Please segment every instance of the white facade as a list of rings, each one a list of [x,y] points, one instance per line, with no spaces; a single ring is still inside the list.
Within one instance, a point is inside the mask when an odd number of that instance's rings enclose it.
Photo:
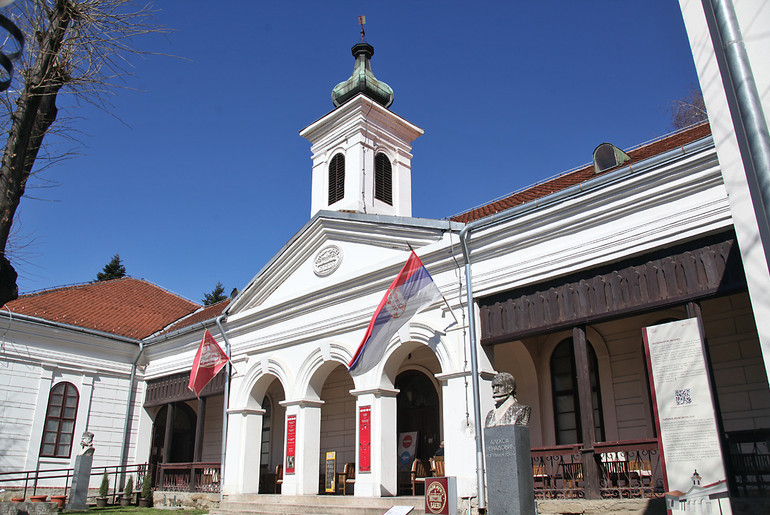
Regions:
[[[0,438],[4,443],[0,457],[0,472],[60,469],[72,468],[80,448],[80,435],[87,430],[97,435],[94,442],[97,451],[94,456],[94,466],[115,465],[120,459],[127,425],[134,435],[140,419],[143,386],[139,384],[137,393],[129,406],[129,383],[132,365],[139,352],[138,342],[69,326],[52,325],[48,322],[19,316],[10,319],[6,316],[7,327],[2,348],[2,371],[0,375]],[[40,457],[44,423],[51,390],[63,381],[72,384],[79,393],[71,457]],[[131,437],[125,452],[129,463],[137,463],[137,440]],[[129,409],[131,414],[127,421],[126,414]]]
[[[400,469],[396,443],[407,422],[419,425],[420,453],[432,455],[443,441],[447,475],[457,477],[458,496],[468,498],[477,495],[475,437],[468,333],[470,316],[480,324],[483,300],[551,289],[559,282],[581,281],[621,263],[647,261],[703,241],[751,238],[751,223],[734,219],[752,214],[735,201],[742,189],[732,190],[730,144],[723,164],[720,138],[729,142],[729,130],[713,119],[714,139],[706,133],[654,155],[471,223],[411,218],[411,144],[423,131],[360,94],[300,132],[312,145],[312,218],[236,296],[215,323],[213,318],[138,342],[22,317],[14,319],[5,335],[0,380],[0,441],[10,442],[0,455],[3,471],[58,465],[38,456],[49,389],[63,379],[77,386],[80,396],[76,435],[87,429],[96,433],[97,460],[119,461],[124,429],[128,431],[127,462],[147,462],[158,456],[162,403],[148,403],[151,386],[189,371],[204,326],[231,348],[232,370],[227,399],[220,394],[207,397],[202,433],[202,461],[220,461],[225,402],[227,431],[222,490],[225,495],[271,493],[275,485],[268,476],[283,466],[283,495],[317,495],[325,451],[336,451],[338,464],[356,463],[355,495],[369,498],[404,494],[404,472]],[[726,433],[770,430],[770,396],[765,369],[757,361],[762,354],[768,359],[766,296],[770,279],[760,246],[740,246],[745,265],[731,265],[748,276],[748,288],[697,292],[685,300],[700,303],[721,412],[716,414]],[[595,443],[656,440],[656,433],[640,329],[665,319],[688,317],[684,301],[614,312],[578,321],[596,358],[596,395],[600,432]],[[554,350],[576,333],[562,324],[479,345],[481,417],[492,408],[491,379],[496,371],[511,372],[518,380],[518,400],[531,406],[531,446],[542,451],[562,445],[553,359]],[[346,370],[382,297],[409,255],[413,247],[446,299],[419,312],[400,333],[392,336],[381,364],[363,375],[352,376]],[[374,158],[383,151],[393,166],[393,205],[374,198]],[[345,157],[344,197],[329,205],[329,163],[338,153]],[[468,227],[472,277],[466,278],[459,236]],[[360,418],[363,407],[371,414],[369,452],[364,455]],[[176,403],[196,415],[204,404],[168,395],[169,405]],[[134,365],[140,387],[130,400],[128,381]],[[466,289],[470,278],[477,305],[466,305]],[[361,456],[369,456],[370,470],[362,470]],[[682,0],[686,20],[693,6]]]

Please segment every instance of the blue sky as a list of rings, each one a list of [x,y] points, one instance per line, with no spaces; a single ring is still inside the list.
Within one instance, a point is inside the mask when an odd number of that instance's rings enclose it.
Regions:
[[[668,106],[698,83],[677,1],[665,0],[455,2],[423,0],[376,2],[157,0],[157,21],[173,31],[167,35],[147,37],[136,42],[140,49],[182,57],[156,56],[134,61],[135,74],[113,98],[112,115],[85,105],[72,113],[82,146],[79,155],[47,171],[29,186],[57,183],[53,188],[30,187],[20,207],[11,257],[19,273],[20,292],[91,281],[115,253],[119,253],[130,275],[147,280],[197,302],[220,281],[228,291],[243,287],[310,218],[310,144],[297,133],[332,109],[330,90],[352,72],[351,46],[360,41],[358,15],[367,15],[366,40],[376,48],[371,65],[376,76],[394,88],[395,101],[390,109],[426,131],[413,145],[413,216],[428,218],[446,218],[590,161],[593,149],[603,141],[627,149],[671,131]]]

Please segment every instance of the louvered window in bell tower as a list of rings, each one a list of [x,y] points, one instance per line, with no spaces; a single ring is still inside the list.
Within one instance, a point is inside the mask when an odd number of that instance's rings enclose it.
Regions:
[[[392,182],[392,167],[389,159],[385,153],[378,153],[375,158],[375,198],[392,206],[393,205]]]
[[[345,157],[341,154],[337,154],[332,159],[329,165],[329,186],[328,205],[332,205],[338,201],[343,199],[344,195],[345,171]]]

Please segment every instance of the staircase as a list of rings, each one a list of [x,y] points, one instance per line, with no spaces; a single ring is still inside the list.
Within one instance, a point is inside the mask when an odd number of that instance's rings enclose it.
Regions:
[[[220,503],[219,507],[211,510],[210,515],[256,514],[307,515],[382,515],[394,506],[410,506],[414,508],[410,515],[424,515],[424,501],[422,497],[393,497],[377,498],[330,495],[302,496],[289,496],[268,494],[258,495],[238,495],[228,496]]]

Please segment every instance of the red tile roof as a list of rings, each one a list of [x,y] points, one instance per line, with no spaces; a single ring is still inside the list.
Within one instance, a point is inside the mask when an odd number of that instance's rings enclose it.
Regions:
[[[203,308],[187,317],[180,320],[167,328],[164,332],[168,333],[187,327],[213,319],[222,314],[229,304],[231,299],[227,299],[217,303]]]
[[[126,277],[119,279],[60,288],[24,295],[6,305],[4,309],[9,309],[14,313],[36,317],[51,321],[109,333],[130,338],[142,339],[162,330],[171,324],[201,308],[201,306],[143,280]]]
[[[592,164],[579,169],[553,178],[485,205],[451,217],[449,220],[467,223],[492,215],[505,210],[546,196],[553,193],[586,181],[597,176],[608,172],[609,170],[596,174]],[[626,152],[631,159],[620,166],[626,166],[634,164],[705,137],[711,134],[710,126],[707,122],[693,127],[683,130]]]

